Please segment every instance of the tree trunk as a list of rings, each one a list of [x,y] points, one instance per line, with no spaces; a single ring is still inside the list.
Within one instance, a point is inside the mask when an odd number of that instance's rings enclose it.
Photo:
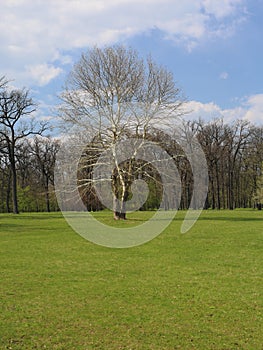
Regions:
[[[218,163],[216,163],[216,174],[217,190],[217,207],[220,211],[221,207],[221,202],[220,189],[220,185],[219,170]]]
[[[15,145],[14,134],[13,132],[11,144],[9,144],[9,156],[10,166],[12,178],[12,194],[13,212],[14,214],[18,214],[19,212],[18,208],[17,189],[17,177],[15,159]]]
[[[121,208],[120,215],[120,219],[125,220],[126,220],[126,199],[124,198],[125,199],[121,201]],[[126,195],[125,196],[126,198]],[[128,198],[128,195],[127,196]]]
[[[50,212],[50,205],[49,190],[49,183],[48,176],[46,176],[45,183],[45,193],[46,207],[46,211],[49,212]]]
[[[215,194],[214,181],[213,174],[210,175],[211,190],[212,194],[211,192],[212,196],[212,209],[214,210],[216,208],[215,203]]]
[[[119,220],[120,218],[120,211],[119,204],[118,200],[116,196],[114,196],[113,201],[113,216],[115,220]]]
[[[125,193],[121,200],[119,201],[116,196],[113,199],[113,216],[115,220],[121,220],[119,219],[126,220],[126,201],[128,197],[128,193],[126,190]]]
[[[232,210],[234,209],[234,187],[233,189],[234,185],[233,172],[232,169],[229,174],[229,209]]]
[[[10,203],[11,187],[11,176],[12,178],[11,170],[9,169],[7,182],[6,199],[6,209],[7,213],[10,213],[11,209],[10,211]]]

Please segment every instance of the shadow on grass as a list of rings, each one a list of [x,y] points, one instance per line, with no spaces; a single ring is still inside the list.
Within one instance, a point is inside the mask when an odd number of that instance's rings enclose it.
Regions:
[[[224,212],[217,210],[213,210],[209,211],[203,211],[199,217],[198,216],[198,221],[219,221],[242,222],[250,222],[263,221],[263,213],[256,210],[242,210],[238,211],[224,210]],[[56,219],[60,219],[65,220],[61,212],[54,212],[50,213],[44,212],[42,213],[32,213],[10,214],[0,214],[0,224],[1,228],[6,227],[21,225],[20,219],[25,220],[38,220],[42,221]],[[124,223],[130,224],[135,223],[143,223],[151,219],[155,212],[151,211],[139,211],[137,217],[137,213],[133,213],[134,217],[129,217],[129,213],[126,220],[118,220],[116,221],[112,219],[111,212],[98,212],[90,213],[91,217],[86,217],[92,219],[92,217],[95,219],[101,221],[105,223]],[[185,219],[186,211],[179,210],[175,216],[171,221],[182,221]],[[155,219],[158,220],[164,220],[166,221],[171,219]],[[86,211],[82,214],[86,216]],[[256,217],[251,217],[252,212],[254,216]],[[76,215],[72,213],[72,217]],[[67,217],[71,216],[69,213]],[[78,212],[77,215],[81,215]],[[8,220],[8,222],[4,221]]]
[[[216,217],[210,216],[212,217],[199,217],[199,219],[197,220],[204,221],[232,221],[241,222],[239,221],[247,222],[262,221],[263,219],[263,215],[262,218],[257,217],[257,218],[234,217],[224,216],[220,217],[214,216]]]

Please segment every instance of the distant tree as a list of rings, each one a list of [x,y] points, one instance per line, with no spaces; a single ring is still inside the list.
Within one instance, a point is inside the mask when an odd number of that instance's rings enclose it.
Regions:
[[[201,144],[206,156],[208,166],[209,182],[209,190],[211,201],[211,205],[212,209],[220,209],[223,205],[224,200],[223,191],[225,175],[222,171],[223,168],[226,169],[226,161],[225,157],[227,145],[225,127],[224,123],[222,119],[218,119],[212,121],[208,123],[205,123],[201,120],[195,123],[198,131],[198,137],[200,144]]]
[[[209,178],[209,190],[207,200],[207,207],[214,209],[226,208],[231,209],[238,207],[249,207],[253,206],[253,196],[255,192],[263,158],[263,131],[262,127],[257,127],[245,120],[238,120],[231,123],[225,123],[223,119],[218,119],[207,122],[201,120],[194,122],[196,128],[198,132],[198,139],[203,149],[207,159]]]
[[[17,182],[16,157],[16,149],[20,141],[31,135],[41,135],[47,128],[46,123],[36,123],[31,114],[36,110],[36,106],[32,99],[29,95],[29,91],[25,89],[19,90],[9,89],[6,82],[0,90],[0,143],[2,146],[1,152],[8,155],[12,180],[12,190],[13,212],[18,213]]]
[[[9,162],[8,156],[4,153],[0,152],[0,182],[1,190],[0,188],[1,194],[0,200],[1,206],[1,212],[10,212],[10,208],[11,188],[11,176]]]
[[[226,161],[227,159],[228,183],[228,208],[232,210],[235,208],[237,202],[235,196],[236,191],[235,190],[238,184],[240,178],[240,174],[244,159],[243,156],[247,147],[248,147],[250,140],[251,130],[251,126],[249,122],[243,120],[239,120],[234,122],[232,126],[226,127],[226,132],[227,156]]]
[[[254,196],[254,200],[256,205],[259,210],[261,210],[263,206],[263,162],[261,165],[261,170],[260,174],[257,179],[256,184],[256,188]]]
[[[50,213],[50,185],[54,185],[54,170],[56,158],[56,155],[59,149],[60,145],[59,141],[53,139],[49,137],[36,137],[28,143],[29,145],[30,152],[32,156],[32,162],[38,175],[41,186],[44,190],[45,195],[46,211]]]

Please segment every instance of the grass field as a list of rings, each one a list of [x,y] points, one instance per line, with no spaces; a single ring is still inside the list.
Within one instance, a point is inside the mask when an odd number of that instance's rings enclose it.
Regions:
[[[111,249],[95,245],[83,239],[69,227],[60,213],[40,214],[0,215],[0,260],[1,272],[0,299],[0,349],[51,349],[71,350],[98,349],[113,350],[122,349],[181,349],[220,350],[240,349],[263,350],[263,212],[250,210],[236,210],[234,211],[204,211],[199,220],[189,232],[183,235],[178,232],[185,213],[179,212],[172,224],[158,237],[144,245],[128,249]],[[138,212],[129,220],[115,225],[130,225],[135,219],[144,220],[150,213]],[[96,214],[104,220],[112,221],[106,212]]]

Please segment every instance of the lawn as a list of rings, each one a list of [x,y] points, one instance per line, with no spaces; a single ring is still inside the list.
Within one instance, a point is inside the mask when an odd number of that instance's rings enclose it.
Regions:
[[[112,249],[98,246],[83,239],[69,227],[60,213],[40,214],[0,215],[0,300],[0,349],[51,349],[71,350],[100,349],[139,349],[181,349],[220,350],[240,349],[263,350],[263,211],[249,210],[204,211],[195,226],[186,234],[179,234],[184,212],[179,212],[174,221],[161,235],[144,245],[127,249]],[[136,220],[143,220],[152,213],[139,212],[131,215],[129,221],[113,223],[115,225],[133,225]],[[111,222],[108,212],[95,214],[102,220]]]

